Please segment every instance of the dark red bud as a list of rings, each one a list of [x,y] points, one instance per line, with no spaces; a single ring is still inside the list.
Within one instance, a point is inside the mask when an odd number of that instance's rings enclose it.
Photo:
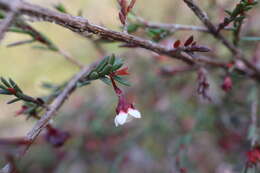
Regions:
[[[7,88],[8,91],[13,94],[16,94],[16,90],[13,88]]]
[[[119,3],[121,7],[121,11],[124,16],[128,15],[127,14],[127,4],[126,0],[121,0]]]
[[[232,81],[231,77],[227,76],[226,76],[222,85],[223,86],[221,86],[224,91],[227,92],[232,89],[233,84]]]
[[[192,46],[196,46],[197,41],[196,43],[196,41],[192,43]]]
[[[228,69],[229,67],[229,69],[233,67],[234,65],[234,63],[232,62],[227,64],[226,65]]]
[[[181,42],[182,41],[179,40],[175,41],[175,43],[173,45],[174,48],[178,48],[180,46]]]
[[[45,127],[47,128],[47,132],[45,136],[46,141],[50,143],[53,147],[59,147],[63,146],[66,141],[67,141],[70,136],[70,134],[68,132],[59,130],[60,129],[54,128],[49,125],[49,126]]]
[[[19,109],[16,113],[16,116],[23,114],[28,108],[27,106],[23,105],[20,110]]]
[[[258,163],[259,163],[260,159],[260,149],[258,145],[257,147],[255,147],[246,153],[247,157],[247,161],[249,165],[250,168],[252,166],[250,165],[254,165]]]
[[[180,168],[180,173],[187,173],[187,169],[185,168]]]
[[[184,44],[185,47],[189,46],[191,43],[192,45],[192,43],[194,39],[193,35],[192,37],[191,35],[186,41]]]
[[[126,17],[121,13],[123,12],[119,12],[119,18],[122,24],[125,25],[125,23]]]
[[[136,2],[136,0],[132,0],[129,5],[127,9],[127,13],[128,11],[129,13],[134,6]]]

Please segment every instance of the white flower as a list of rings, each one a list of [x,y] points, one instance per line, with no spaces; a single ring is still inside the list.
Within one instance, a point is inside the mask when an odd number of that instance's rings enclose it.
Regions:
[[[119,114],[117,114],[114,120],[116,126],[125,124],[125,123],[129,122],[135,118],[141,118],[141,113],[136,109],[129,107],[127,110],[127,112],[121,111],[120,110]]]

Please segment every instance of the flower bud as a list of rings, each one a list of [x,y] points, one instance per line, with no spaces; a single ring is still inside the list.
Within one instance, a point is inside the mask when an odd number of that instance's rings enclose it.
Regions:
[[[233,84],[232,81],[232,80],[230,76],[226,76],[222,85],[223,86],[221,86],[224,91],[227,92],[232,89]]]
[[[62,131],[49,125],[45,128],[47,128],[47,132],[45,136],[46,141],[50,143],[53,147],[59,147],[63,146],[66,141],[67,141],[70,136],[71,135],[67,132],[66,131]]]

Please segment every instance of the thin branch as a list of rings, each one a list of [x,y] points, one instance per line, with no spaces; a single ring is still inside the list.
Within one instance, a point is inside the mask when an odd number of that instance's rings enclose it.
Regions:
[[[16,16],[19,9],[20,4],[20,0],[12,0],[9,2],[8,3],[10,3],[9,7],[9,11],[6,14],[4,19],[0,22],[0,43],[1,41],[4,37],[5,32],[7,31],[9,27],[12,23]],[[3,0],[5,1],[7,2],[7,0]]]
[[[223,43],[230,51],[235,57],[236,58],[241,60],[258,76],[260,76],[260,70],[255,67],[251,62],[249,62],[245,56],[240,49],[239,49],[234,45],[231,43],[219,32],[218,31],[214,24],[210,21],[206,13],[198,6],[192,1],[194,0],[183,0],[187,5],[201,21],[208,29],[211,34],[217,39]]]
[[[17,14],[13,11],[9,11],[11,12],[8,12],[4,19],[0,22],[0,42],[4,37],[5,32],[9,29],[8,28],[11,24],[16,15]]]
[[[180,24],[171,24],[163,23],[151,22],[144,19],[140,17],[136,17],[137,21],[146,27],[155,28],[160,28],[172,31],[173,32],[178,30],[185,31],[196,31],[210,33],[210,30],[209,32],[208,28],[201,26],[186,25]],[[224,29],[229,31],[233,28],[227,27]]]
[[[251,105],[251,124],[256,130],[257,128],[257,109],[258,105],[258,101],[257,97],[258,99],[257,95],[256,97],[253,101]],[[251,145],[252,147],[255,146],[257,138],[256,134],[254,134],[251,140]]]
[[[83,68],[85,66],[82,64],[70,55],[69,53],[62,49],[58,49],[58,51],[66,60],[80,68]]]

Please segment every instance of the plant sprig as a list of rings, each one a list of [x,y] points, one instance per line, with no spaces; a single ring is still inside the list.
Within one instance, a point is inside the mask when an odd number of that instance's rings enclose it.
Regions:
[[[224,21],[218,25],[218,32],[223,29],[228,25],[233,22],[233,43],[237,46],[240,40],[239,36],[240,32],[243,22],[246,17],[246,15],[245,13],[253,8],[258,2],[254,0],[241,0],[232,11],[227,11],[229,10],[224,11],[228,14],[228,17],[225,17]]]
[[[11,95],[17,97],[7,102],[7,104],[11,104],[16,102],[21,101],[33,103],[37,105],[45,107],[44,106],[44,101],[40,98],[35,98],[28,95],[24,94],[20,87],[10,78],[8,80],[2,77],[0,79],[1,80],[0,89],[0,94],[5,95]]]
[[[108,76],[110,74],[115,72],[123,66],[123,62],[122,59],[118,58],[113,54],[111,56],[107,56],[97,64],[93,70],[77,85],[80,86],[80,87],[88,84],[93,80],[95,80],[99,79],[105,83],[108,84],[110,84]],[[124,78],[117,76],[116,75],[115,80],[123,85],[129,86],[130,85],[128,81],[127,82]]]

